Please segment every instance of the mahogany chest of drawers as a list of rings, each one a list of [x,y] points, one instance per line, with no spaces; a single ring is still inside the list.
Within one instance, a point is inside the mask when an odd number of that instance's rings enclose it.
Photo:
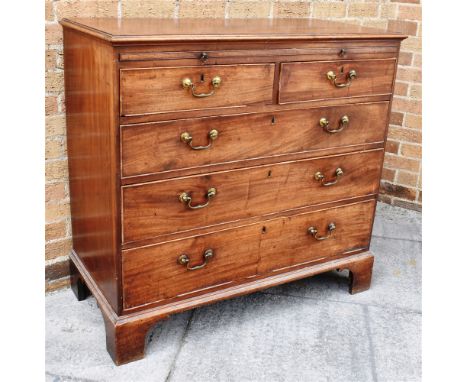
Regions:
[[[70,264],[73,290],[80,300],[93,293],[104,315],[108,351],[118,365],[144,356],[146,334],[152,325],[174,313],[335,269],[350,269],[350,293],[369,289],[374,256],[368,252],[383,160],[385,140],[400,43],[405,36],[318,20],[202,20],[110,19],[62,20],[63,24],[67,125],[73,240]]]

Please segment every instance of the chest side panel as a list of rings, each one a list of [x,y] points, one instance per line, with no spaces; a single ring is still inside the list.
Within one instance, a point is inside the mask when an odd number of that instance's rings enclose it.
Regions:
[[[118,173],[118,97],[118,85],[116,67],[114,59],[114,51],[111,45],[80,33],[64,28],[64,53],[67,137],[71,212],[72,216],[73,248],[105,297],[116,312],[120,309],[120,293],[119,288],[120,270],[118,232],[119,226],[118,187],[120,187]]]

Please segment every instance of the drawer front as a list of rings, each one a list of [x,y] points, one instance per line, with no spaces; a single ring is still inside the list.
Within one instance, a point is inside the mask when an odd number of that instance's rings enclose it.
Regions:
[[[271,103],[273,92],[274,64],[241,64],[239,65],[221,65],[197,67],[193,66],[162,68],[151,68],[121,69],[120,75],[121,97],[121,115],[134,115],[209,108],[241,106],[258,103]],[[192,85],[188,82],[183,83],[185,79],[190,80]],[[219,82],[214,82],[217,77]]]
[[[161,235],[187,231],[213,225],[315,204],[340,200],[347,198],[372,194],[378,192],[380,170],[384,151],[380,149],[365,152],[288,162],[271,165],[225,171],[123,187],[123,242],[130,242],[147,239]],[[188,203],[194,207],[206,205],[198,209],[190,209]],[[338,168],[344,173],[337,177]],[[318,173],[324,174],[322,180]],[[212,188],[217,190],[213,196]],[[322,185],[335,182],[327,186]]]
[[[274,219],[244,227],[208,234],[148,247],[123,251],[123,283],[125,307],[129,308],[148,303],[155,302],[214,288],[247,278],[296,265],[319,261],[348,252],[368,248],[375,202],[373,200],[325,210]],[[312,226],[316,229],[318,238],[332,234],[329,238],[319,241],[313,236]],[[186,267],[198,267],[205,262],[205,266],[189,271]],[[329,230],[330,223],[334,224],[334,230]],[[184,263],[188,259],[188,264]]]
[[[205,166],[291,153],[305,152],[314,150],[383,141],[387,122],[388,102],[321,108],[235,116],[213,117],[148,124],[121,126],[122,150],[122,177],[132,176]],[[192,139],[184,141],[181,137],[188,135]],[[215,131],[215,135],[209,136]]]
[[[391,94],[392,90],[396,59],[383,59],[378,60],[332,61],[310,62],[283,63],[281,67],[279,99],[281,103],[348,97],[387,94]],[[333,72],[336,77],[335,81],[326,75]],[[353,79],[351,74],[354,70],[356,75]]]

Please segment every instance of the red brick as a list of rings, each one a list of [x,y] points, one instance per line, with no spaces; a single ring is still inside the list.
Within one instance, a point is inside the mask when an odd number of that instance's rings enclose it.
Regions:
[[[389,20],[388,23],[388,30],[394,32],[398,32],[407,35],[411,35],[416,36],[418,28],[418,26],[417,22],[411,21],[393,20]]]
[[[419,158],[421,158],[422,154],[422,147],[421,145],[417,145],[405,143],[403,143],[401,147],[401,154],[406,157]]]
[[[399,125],[400,127],[403,123],[404,113],[392,111],[390,117],[390,124],[395,125]]]
[[[62,203],[58,204],[52,203],[47,203],[45,207],[45,222],[50,223],[62,220],[70,217],[70,207],[69,203]]]
[[[348,12],[348,16],[351,17],[365,18],[370,17],[377,17],[378,13],[378,4],[370,3],[366,3],[362,2],[364,3],[350,3],[349,5]]]
[[[394,93],[396,95],[403,96],[407,96],[408,92],[408,84],[400,82],[396,82],[395,84]]]
[[[400,19],[413,20],[421,20],[421,7],[419,6],[404,5],[400,5],[399,8],[398,18]]]
[[[418,178],[418,174],[416,173],[408,172],[400,170],[399,170],[397,175],[396,182],[400,185],[407,186],[415,188],[417,187]]]
[[[385,151],[389,153],[397,154],[399,150],[400,143],[395,141],[389,140],[387,140],[385,147]]]
[[[65,135],[65,125],[66,121],[65,116],[64,114],[62,114],[58,115],[46,116],[45,120],[46,130],[46,137],[58,136],[62,136]]]
[[[334,2],[328,2],[324,3],[314,2],[313,7],[313,17],[320,18],[340,18],[346,16],[346,5],[342,2],[332,1]]]
[[[222,0],[181,0],[179,3],[179,18],[224,18],[225,14],[225,2]],[[154,8],[164,9],[164,13],[171,17],[172,17],[175,12],[175,3],[166,2],[165,8],[160,6]]]
[[[47,181],[51,181],[68,180],[68,167],[66,159],[58,159],[60,160],[46,161],[45,172]]]
[[[60,239],[65,237],[67,232],[67,224],[65,220],[55,222],[46,224],[45,229],[45,240],[48,241],[53,240]]]
[[[53,4],[52,0],[46,0],[45,3],[45,20],[48,21],[54,21],[54,17]]]
[[[72,241],[70,237],[65,239],[46,243],[45,248],[45,256],[46,260],[52,260],[59,257],[66,256],[70,253],[72,246]]]
[[[382,179],[390,182],[393,183],[395,178],[396,171],[391,169],[383,168],[382,171]]]
[[[415,114],[421,114],[422,110],[422,104],[421,100],[394,97],[392,105],[392,109],[396,111],[407,112]]]
[[[391,195],[391,196],[409,200],[415,200],[416,198],[416,190],[412,188],[399,185],[396,185],[385,181],[381,183],[380,191],[382,194]]]
[[[279,1],[274,3],[274,17],[283,18],[304,18],[309,16],[310,4],[306,1]]]
[[[45,149],[45,159],[55,159],[62,158],[67,155],[66,154],[66,145],[64,139],[48,139],[46,140]]]
[[[50,280],[46,281],[45,288],[46,293],[52,292],[61,289],[66,288],[70,286],[70,279],[67,275],[66,277],[58,279],[59,280]]]
[[[413,84],[410,88],[409,97],[413,99],[422,99],[422,86],[417,84]]]
[[[405,119],[404,126],[409,128],[416,129],[421,129],[422,127],[422,117],[421,115],[407,114]]]
[[[410,66],[412,62],[413,58],[413,53],[400,51],[399,57],[398,60],[398,64],[401,65],[406,66]]]
[[[422,38],[420,37],[413,37],[411,36],[401,42],[401,49],[405,51],[418,52],[420,52],[422,48]]]
[[[265,18],[269,16],[270,10],[270,2],[266,1],[258,2],[260,1],[242,0],[231,0],[229,8],[229,18]]]
[[[60,183],[56,183],[46,184],[45,189],[45,199],[46,203],[52,202],[56,202],[64,200],[66,197],[66,189],[65,184],[66,183],[62,182]]]
[[[400,169],[412,172],[418,172],[420,165],[420,161],[418,160],[406,158],[400,156],[389,154],[385,154],[384,167],[392,169]]]
[[[45,79],[45,86],[46,92],[59,92],[63,91],[64,87],[64,85],[63,72],[46,72]]]
[[[63,0],[56,2],[56,7],[57,19],[68,18],[75,18],[79,17],[83,18],[90,17],[117,17],[118,1],[116,0]],[[128,0],[122,2],[122,5],[129,2]]]
[[[379,193],[378,197],[378,201],[384,203],[391,205],[392,205],[392,200],[393,198],[388,195],[381,194]]]
[[[390,126],[388,130],[388,138],[397,141],[401,141],[417,143],[421,143],[422,137],[421,130],[417,129],[411,129],[403,127],[398,127]]]
[[[58,111],[58,97],[54,96],[46,96],[45,99],[45,114],[47,115],[56,114]]]
[[[393,201],[393,205],[403,208],[417,211],[421,212],[422,208],[421,204],[415,202],[400,200],[396,199]]]
[[[55,23],[51,24],[47,24],[45,27],[45,40],[47,45],[61,45],[63,42],[63,32],[61,27],[58,23]]]
[[[399,66],[398,68],[397,75],[397,79],[402,81],[411,82],[416,82],[420,83],[422,79],[422,73],[420,69],[414,68],[407,68]]]
[[[57,262],[50,264],[45,267],[45,277],[46,281],[60,279],[69,276],[69,261],[68,259],[63,261]]]
[[[420,68],[422,67],[422,55],[420,54],[414,54],[414,56],[412,64],[413,67]]]

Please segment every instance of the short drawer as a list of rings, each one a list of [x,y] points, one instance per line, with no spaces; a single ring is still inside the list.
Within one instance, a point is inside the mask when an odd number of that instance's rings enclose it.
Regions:
[[[210,173],[123,187],[123,243],[147,239],[165,234],[183,232],[214,225],[316,204],[372,194],[378,192],[380,170],[383,157],[383,149],[362,152],[262,166]]]
[[[333,147],[341,147],[368,143],[383,142],[387,122],[388,102],[363,104],[268,113],[191,119],[147,124],[121,126],[122,154],[122,176],[125,177],[212,165],[293,153],[305,152]]]
[[[122,251],[124,305],[126,309],[141,305],[161,301],[179,296],[205,292],[215,288],[277,270],[287,270],[289,267],[322,261],[328,258],[368,248],[375,202],[372,200],[335,208],[268,220],[260,223],[215,233],[208,234],[148,247]],[[317,240],[325,237],[329,237],[323,240]]]
[[[391,59],[375,60],[333,61],[281,63],[279,102],[282,103],[348,97],[391,94],[392,90],[396,60]]]
[[[199,67],[195,66],[149,68],[139,68],[121,69],[120,74],[121,114],[124,116],[210,108],[242,106],[258,103],[271,103],[273,92],[274,64],[241,64],[237,65],[211,65]]]

